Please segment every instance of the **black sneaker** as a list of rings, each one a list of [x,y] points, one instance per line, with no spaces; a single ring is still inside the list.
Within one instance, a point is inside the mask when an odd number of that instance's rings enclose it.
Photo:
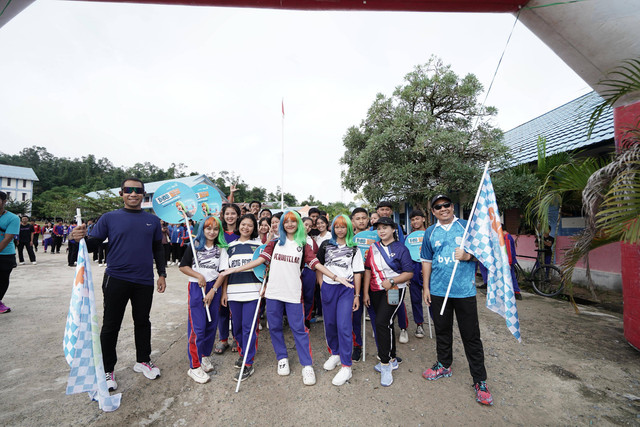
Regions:
[[[522,296],[521,293],[517,292],[519,293],[515,293],[515,299],[518,300],[522,300]]]
[[[248,378],[254,373],[254,369],[253,366],[245,366],[245,367],[242,373],[242,377],[241,377],[240,381],[243,381]],[[237,382],[240,375],[240,371],[238,371],[234,376],[234,380]]]
[[[358,346],[354,346],[353,348],[352,355],[352,360],[358,362],[356,361],[360,361],[362,356],[362,347]]]
[[[241,369],[242,367],[243,361],[243,357],[239,357],[234,364],[234,367],[237,369]]]

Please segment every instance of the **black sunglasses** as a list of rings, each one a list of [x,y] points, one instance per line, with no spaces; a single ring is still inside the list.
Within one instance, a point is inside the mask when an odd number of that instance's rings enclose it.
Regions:
[[[450,208],[452,204],[451,202],[446,202],[441,204],[435,205],[433,207],[434,210],[439,210],[443,208]]]
[[[134,193],[135,192],[137,194],[144,194],[144,189],[141,187],[137,187],[125,186],[127,187],[123,187],[122,191],[126,194]]]

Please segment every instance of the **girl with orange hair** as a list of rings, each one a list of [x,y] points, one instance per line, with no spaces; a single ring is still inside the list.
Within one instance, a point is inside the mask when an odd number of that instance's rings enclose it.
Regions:
[[[188,288],[188,355],[190,363],[189,376],[198,383],[206,383],[210,379],[207,373],[215,369],[209,358],[212,351],[217,327],[221,295],[218,291],[225,281],[224,277],[219,274],[220,259],[227,246],[221,221],[216,217],[210,216],[201,222],[194,243],[194,250],[186,250],[180,264],[180,271],[190,278]],[[207,322],[205,305],[210,306],[211,322]],[[206,293],[205,298],[200,288],[204,288]],[[194,251],[197,258],[197,264],[193,257]]]
[[[279,224],[279,237],[269,243],[261,254],[256,260],[238,267],[228,269],[222,272],[223,276],[251,269],[266,262],[270,264],[269,274],[266,288],[263,292],[266,299],[266,312],[272,344],[278,360],[277,371],[279,375],[289,375],[290,371],[287,351],[283,331],[283,317],[286,312],[289,325],[293,334],[300,364],[302,368],[303,384],[308,385],[314,385],[316,381],[315,374],[312,365],[312,355],[309,338],[309,332],[304,323],[304,310],[302,300],[302,290],[301,271],[305,263],[312,269],[317,269],[326,274],[333,275],[329,270],[319,264],[312,249],[307,243],[305,228],[298,213],[294,211],[286,211]]]
[[[335,369],[339,364],[343,365],[331,382],[337,386],[342,385],[351,378],[352,354],[352,314],[359,308],[361,276],[364,272],[364,263],[354,239],[353,227],[349,218],[345,215],[339,215],[334,220],[331,227],[331,239],[323,242],[318,250],[317,257],[318,261],[328,269],[330,274],[324,273],[321,285],[321,291],[326,341],[331,355],[324,365],[324,369],[328,371]]]

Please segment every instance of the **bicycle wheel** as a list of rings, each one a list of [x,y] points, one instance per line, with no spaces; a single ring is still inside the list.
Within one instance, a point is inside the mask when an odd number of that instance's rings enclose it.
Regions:
[[[536,293],[542,296],[551,297],[558,295],[564,289],[564,278],[561,270],[557,267],[553,265],[548,265],[544,264],[536,268],[531,275],[533,288]]]

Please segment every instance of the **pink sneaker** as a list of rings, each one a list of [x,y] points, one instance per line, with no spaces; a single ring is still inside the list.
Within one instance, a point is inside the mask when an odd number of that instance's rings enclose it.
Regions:
[[[12,310],[1,301],[0,302],[0,313],[7,313],[11,311]]]
[[[493,401],[492,396],[486,385],[486,381],[482,381],[478,383],[475,383],[474,386],[476,393],[476,400],[480,403],[486,405],[492,405]]]
[[[444,377],[451,377],[452,373],[452,368],[445,368],[440,362],[436,362],[431,368],[424,371],[422,375],[425,379],[430,380],[435,380]]]

